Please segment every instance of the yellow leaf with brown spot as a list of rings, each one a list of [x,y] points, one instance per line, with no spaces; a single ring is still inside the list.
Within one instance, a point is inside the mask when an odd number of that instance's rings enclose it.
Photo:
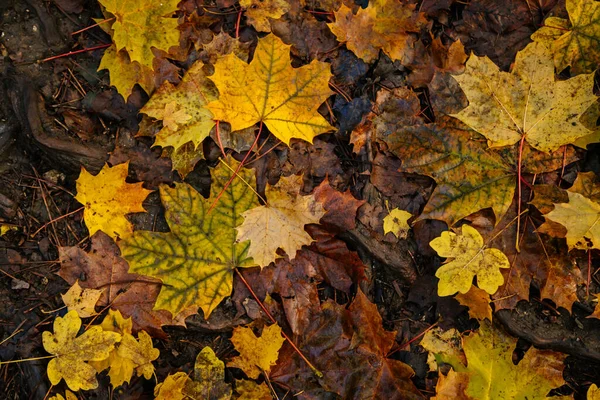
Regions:
[[[57,385],[63,378],[71,391],[97,389],[96,369],[87,362],[94,361],[100,361],[109,357],[110,351],[114,349],[115,344],[121,340],[121,335],[115,332],[107,332],[97,325],[89,327],[82,335],[77,336],[82,324],[77,312],[73,310],[68,312],[64,317],[57,317],[54,322],[54,333],[46,331],[42,335],[43,347],[47,352],[56,356],[50,360],[47,369],[48,376],[52,385]]]
[[[476,229],[468,225],[462,225],[462,232],[458,234],[448,231],[442,232],[441,236],[434,239],[430,242],[430,246],[442,257],[451,258],[437,270],[436,275],[440,280],[438,287],[438,296],[445,296],[452,295],[457,292],[466,293],[470,290],[473,279],[477,275],[477,286],[491,294],[495,293],[499,286],[505,281],[499,269],[510,268],[509,260],[501,250],[486,247],[480,234]]]
[[[63,295],[61,295],[62,299],[69,311],[75,310],[80,318],[85,318],[90,317],[96,314],[95,310],[95,306],[102,294],[103,290],[91,289],[82,289],[77,280],[68,291]]]
[[[371,2],[366,9],[359,8],[355,15],[345,4],[335,14],[335,22],[330,25],[332,31],[340,42],[345,43],[347,47],[359,57],[369,63],[378,58],[380,49],[393,60],[398,60],[405,65],[411,62],[415,55],[414,43],[419,39],[417,34],[427,22],[423,13],[416,11],[416,5],[392,0],[376,0]]]
[[[100,229],[113,238],[122,237],[133,232],[132,224],[126,219],[125,215],[130,213],[145,212],[142,203],[151,191],[143,188],[141,183],[130,184],[125,182],[128,172],[129,162],[112,167],[106,166],[96,175],[91,175],[83,166],[80,175],[76,182],[77,192],[75,199],[84,206],[84,220],[91,236]]]
[[[410,229],[408,222],[409,219],[412,218],[412,214],[404,210],[398,208],[394,208],[383,220],[383,225],[384,233],[386,234],[391,232],[398,238],[405,239]]]
[[[235,327],[233,333],[231,340],[235,348],[240,354],[227,364],[228,367],[234,367],[242,369],[250,379],[257,379],[263,370],[267,377],[271,368],[277,361],[279,355],[279,351],[285,339],[281,334],[281,329],[278,325],[274,324],[263,329],[261,337],[257,337],[251,328],[247,327]]]
[[[214,119],[229,122],[233,131],[242,130],[260,122],[264,123],[271,133],[288,145],[293,137],[311,142],[315,136],[333,129],[329,123],[317,111],[321,104],[333,93],[327,85],[331,76],[329,64],[314,60],[310,64],[297,68],[292,67],[290,57],[290,47],[271,34],[259,40],[252,60],[249,64],[230,53],[216,62],[214,75],[210,78],[217,86],[219,93],[219,99],[208,104],[208,108],[214,115]]]
[[[237,239],[241,241],[250,240],[248,254],[259,266],[264,267],[282,256],[277,255],[277,249],[281,248],[292,259],[300,248],[313,242],[313,238],[303,229],[306,224],[318,224],[325,211],[321,203],[316,200],[313,194],[304,196],[299,193],[302,183],[302,176],[281,177],[277,185],[267,187],[266,192],[268,204],[252,208],[242,214],[244,221],[237,229]]]
[[[270,19],[279,19],[290,10],[290,3],[286,0],[241,0],[240,5],[245,9],[245,13],[249,24],[253,26],[258,32],[271,32]]]
[[[555,78],[551,51],[544,45],[534,42],[518,53],[510,73],[501,71],[489,58],[471,55],[466,65],[465,72],[461,75],[454,76],[469,100],[469,106],[453,116],[459,119],[487,138],[490,147],[512,146],[523,138],[533,147],[544,152],[551,152],[593,132],[578,120],[597,99],[593,92],[594,79],[592,74],[582,74],[569,79],[560,81]]]

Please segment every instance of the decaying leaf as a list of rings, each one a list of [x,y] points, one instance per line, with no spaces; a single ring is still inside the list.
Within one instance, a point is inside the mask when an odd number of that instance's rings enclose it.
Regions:
[[[533,348],[529,349],[523,358],[516,366],[513,362],[513,353],[517,340],[508,336],[501,331],[492,327],[489,323],[482,323],[478,331],[463,338],[463,350],[467,360],[467,365],[458,364],[452,365],[458,376],[454,379],[438,380],[437,393],[452,392],[453,388],[448,386],[459,385],[464,392],[457,392],[460,399],[469,396],[474,399],[546,399],[551,390],[565,383],[562,374],[564,368],[563,361],[566,356],[562,354],[550,351],[543,351]],[[468,387],[464,391],[464,384],[468,380]],[[437,397],[440,399],[448,397]]]
[[[440,280],[438,287],[438,296],[445,296],[452,295],[457,292],[466,293],[470,290],[474,276],[477,276],[477,286],[491,294],[495,293],[499,286],[503,284],[504,279],[500,271],[501,268],[510,268],[510,264],[506,256],[500,249],[486,248],[482,237],[476,229],[468,225],[462,225],[462,230],[459,235],[449,231],[442,232],[441,236],[431,241],[430,246],[437,252],[440,257],[452,258],[452,260],[443,265],[437,270],[436,275]]]
[[[256,196],[248,185],[254,186],[255,177],[252,171],[243,169],[227,188],[213,210],[208,213],[210,207],[235,170],[237,163],[231,159],[218,165],[213,171],[212,178],[211,195],[210,199],[205,199],[188,184],[181,183],[172,188],[165,186],[160,188],[161,199],[165,210],[165,217],[171,229],[170,233],[139,231],[126,237],[119,244],[124,258],[129,261],[131,271],[161,279],[163,284],[154,309],[167,309],[175,315],[192,305],[202,308],[206,319],[223,299],[232,293],[233,268],[256,265],[248,255],[249,242],[236,243],[236,229],[242,222],[242,213],[258,204]]]
[[[150,379],[154,372],[154,367],[152,361],[156,360],[160,354],[158,349],[154,348],[150,336],[144,331],[138,332],[138,341],[132,336],[132,323],[131,318],[124,319],[119,311],[109,310],[108,314],[100,325],[105,332],[115,332],[121,334],[121,340],[110,353],[107,359],[99,361],[91,361],[90,364],[99,372],[109,369],[108,375],[112,386],[117,387],[130,380],[134,372],[139,376],[143,375],[146,379]]]
[[[569,16],[569,20],[556,17],[549,17],[545,19],[544,24],[532,35],[532,39],[547,46],[552,50],[555,66],[559,72],[570,66],[571,75],[594,72],[600,62],[600,4],[593,0],[566,0],[566,6]]]
[[[386,234],[391,232],[397,237],[401,239],[406,239],[410,226],[407,221],[412,218],[412,214],[404,210],[398,209],[400,208],[396,208],[391,210],[389,214],[385,218],[384,216],[383,225],[384,233]]]
[[[332,227],[343,230],[350,230],[355,228],[356,224],[356,216],[358,208],[363,205],[365,201],[356,199],[349,190],[342,193],[332,188],[330,184],[329,179],[325,179],[319,186],[315,188],[313,194],[316,200],[321,203],[326,211],[325,215],[321,219],[321,223],[329,228]]]
[[[440,364],[458,365],[462,364],[466,364],[466,359],[462,349],[460,333],[455,329],[449,329],[445,331],[439,327],[435,327],[425,333],[419,344],[429,352],[427,362],[431,371],[436,371]]]
[[[153,67],[152,63],[154,56],[152,52],[152,47],[166,51],[172,46],[179,46],[179,35],[177,19],[171,17],[177,9],[179,0],[166,0],[158,2],[150,0],[142,0],[134,2],[125,2],[117,0],[99,0],[108,12],[117,18],[111,26],[113,40],[116,46],[117,50],[126,49],[131,60],[149,68]]]
[[[456,299],[460,304],[469,308],[469,317],[479,320],[487,319],[492,322],[492,310],[490,304],[491,299],[489,293],[473,285],[467,293],[460,293],[455,296]]]
[[[270,19],[280,19],[285,13],[289,11],[290,5],[287,0],[241,0],[239,5],[245,8],[245,13],[248,19],[248,23],[255,27],[256,30],[260,32],[271,32]]]
[[[94,389],[98,387],[96,376],[96,371],[87,361],[100,361],[108,358],[111,350],[113,350],[115,344],[121,340],[121,335],[115,332],[106,332],[99,326],[91,326],[82,335],[77,336],[81,326],[81,320],[75,310],[69,312],[63,317],[56,317],[54,324],[54,332],[43,332],[42,339],[44,348],[47,352],[56,356],[48,364],[47,371],[50,382],[56,386],[63,378],[68,386],[72,391]]]
[[[304,226],[311,223],[317,224],[325,212],[321,203],[317,202],[314,195],[303,196],[299,193],[302,186],[302,176],[292,176],[287,178],[282,177],[276,186],[268,186],[266,193],[268,204],[250,209],[242,214],[244,221],[237,229],[237,241],[250,241],[248,255],[253,258],[254,262],[263,267],[268,265],[277,258],[280,257],[276,252],[279,247],[283,250],[293,259],[297,251],[304,245],[309,245],[314,239],[304,230]]]
[[[151,191],[143,188],[141,183],[130,184],[125,182],[128,172],[129,162],[111,167],[106,166],[95,176],[90,174],[83,166],[77,182],[77,194],[74,198],[84,206],[84,220],[89,232],[90,236],[100,230],[113,238],[122,237],[134,231],[130,222],[126,219],[125,215],[130,213],[145,212],[142,203]]]
[[[235,390],[240,396],[239,396],[238,400],[272,400],[272,395],[268,387],[265,383],[258,384],[253,381],[247,380],[237,380]]]
[[[242,369],[249,378],[257,379],[262,372],[269,375],[271,368],[277,361],[279,355],[279,351],[285,339],[281,334],[281,329],[278,325],[274,324],[264,328],[260,337],[256,337],[251,327],[235,327],[231,340],[235,348],[241,354],[233,359],[226,365],[229,367],[234,367]]]
[[[349,50],[353,51],[357,56],[370,63],[378,58],[380,48],[393,60],[399,60],[403,64],[408,64],[414,58],[414,44],[417,38],[413,33],[419,32],[421,28],[425,26],[426,20],[423,14],[415,10],[416,5],[388,0],[377,0],[370,3],[366,9],[360,8],[355,15],[351,9],[344,4],[335,13],[336,22],[330,25],[331,30],[335,34],[339,41],[345,43]]]
[[[69,311],[75,310],[80,318],[85,318],[90,317],[96,314],[95,309],[95,305],[99,300],[104,290],[88,289],[82,289],[77,280],[65,294],[61,296]]]
[[[259,40],[253,59],[248,65],[232,54],[228,54],[215,63],[215,73],[210,78],[217,86],[219,93],[219,99],[208,104],[207,108],[213,113],[215,119],[229,122],[235,131],[249,127],[259,122],[264,123],[272,134],[288,145],[292,138],[299,138],[312,143],[313,137],[333,128],[316,110],[332,93],[327,84],[331,76],[329,64],[314,60],[308,65],[297,68],[291,68],[289,52],[290,46],[286,45],[272,34]]]
[[[471,55],[467,63],[465,73],[454,77],[459,83],[469,101],[469,106],[453,116],[459,119],[486,137],[491,147],[498,147],[512,145],[524,138],[532,147],[545,152],[551,152],[563,145],[572,143],[579,138],[593,133],[579,121],[580,116],[598,99],[593,93],[593,74],[582,74],[567,80],[559,81],[555,79],[551,52],[545,45],[534,42],[518,53],[511,73],[503,72],[488,58]]]

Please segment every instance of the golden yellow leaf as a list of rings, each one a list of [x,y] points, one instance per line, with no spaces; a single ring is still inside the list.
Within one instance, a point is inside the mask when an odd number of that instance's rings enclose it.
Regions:
[[[197,147],[209,134],[214,124],[212,113],[204,107],[210,102],[217,98],[217,91],[214,85],[205,75],[202,69],[204,65],[202,62],[196,62],[187,72],[179,85],[175,86],[166,81],[153,95],[148,102],[140,111],[153,118],[163,121],[163,128],[157,133],[154,145],[165,147],[172,146],[176,150],[191,141]]]
[[[600,390],[596,384],[592,384],[589,388],[587,394],[587,400],[600,400]]]
[[[99,326],[92,326],[79,337],[76,336],[81,327],[81,320],[75,311],[70,311],[63,317],[57,317],[54,322],[54,333],[46,331],[42,335],[43,347],[47,352],[56,356],[48,364],[47,371],[50,382],[56,386],[63,378],[68,386],[72,391],[94,389],[98,387],[98,383],[96,379],[96,371],[93,366],[89,365],[87,361],[100,361],[109,357],[110,352],[121,339],[121,335],[115,332],[106,332]]]
[[[414,44],[419,37],[413,33],[419,32],[427,22],[423,13],[415,11],[416,5],[392,0],[376,0],[371,2],[366,9],[359,8],[356,14],[353,14],[351,9],[344,5],[335,13],[336,22],[330,25],[331,30],[340,42],[346,43],[347,47],[359,57],[369,63],[378,58],[380,48],[393,60],[398,60],[403,64],[408,64],[414,59]]]
[[[158,358],[159,354],[159,350],[154,348],[150,336],[144,331],[139,332],[137,341],[132,335],[132,318],[124,319],[119,310],[115,311],[111,309],[100,325],[104,331],[111,332],[117,332],[122,336],[121,340],[110,353],[108,359],[89,363],[100,372],[110,367],[109,374],[111,384],[115,387],[121,386],[125,382],[129,383],[132,376],[135,371],[138,376],[143,376],[147,379],[151,378],[154,371],[152,362]]]
[[[486,247],[480,234],[476,229],[468,225],[462,225],[462,231],[459,235],[449,231],[442,232],[441,236],[432,240],[429,245],[442,257],[453,259],[448,261],[437,270],[436,275],[440,280],[438,287],[438,296],[454,295],[456,292],[467,293],[471,287],[473,279],[477,275],[477,286],[491,294],[495,293],[499,286],[503,284],[504,279],[500,271],[501,268],[511,268],[508,259],[501,250]]]
[[[235,390],[239,395],[238,400],[272,400],[273,397],[268,387],[265,383],[257,384],[256,382],[248,380],[236,380],[236,385]]]
[[[410,229],[408,222],[409,219],[412,218],[412,214],[404,210],[398,208],[394,208],[383,220],[383,228],[385,234],[392,232],[397,238],[404,239],[407,237],[408,232]]]
[[[218,60],[215,65],[215,72],[211,79],[217,86],[219,93],[219,99],[208,104],[208,109],[212,111],[215,119],[230,123],[234,131],[241,130],[260,122],[264,123],[273,135],[288,145],[292,137],[312,142],[313,137],[332,129],[331,125],[316,111],[320,106],[333,92],[327,87],[331,76],[329,64],[315,60],[308,65],[297,68],[291,67],[289,51],[291,46],[285,45],[276,35],[271,34],[259,40],[253,59],[248,65],[231,53]]]
[[[272,366],[277,362],[280,348],[285,340],[281,334],[281,328],[275,324],[270,326],[265,327],[260,338],[256,337],[252,329],[248,327],[235,327],[233,333],[231,340],[235,348],[240,354],[227,364],[228,367],[234,367],[242,369],[249,378],[257,379],[263,370],[268,375]]]
[[[530,145],[541,151],[550,152],[565,144],[573,143],[577,139],[593,133],[579,121],[580,116],[598,99],[593,93],[593,74],[582,74],[567,80],[559,81],[555,79],[551,52],[545,45],[534,42],[518,53],[510,74],[502,71],[488,58],[471,55],[466,65],[465,74],[454,76],[469,100],[468,107],[453,115],[486,137],[491,147],[507,146],[517,143],[524,137]]]
[[[132,92],[134,85],[139,84],[142,89],[148,94],[152,94],[155,88],[155,80],[154,71],[150,68],[135,62],[131,62],[126,51],[122,50],[117,52],[114,45],[106,49],[97,71],[108,69],[110,76],[110,84],[116,88],[119,94],[121,94],[126,101]]]
[[[240,5],[245,9],[245,13],[249,23],[259,32],[271,32],[270,19],[280,19],[290,8],[289,2],[286,0],[240,0]]]
[[[183,400],[187,398],[187,396],[183,392],[185,386],[187,382],[191,380],[186,373],[182,372],[178,372],[174,374],[169,374],[164,381],[156,385],[154,392],[155,400]]]
[[[73,393],[67,389],[65,392],[66,399],[61,394],[57,394],[54,396],[49,398],[49,400],[74,400],[78,400],[77,396]]]
[[[128,162],[111,168],[107,165],[96,175],[91,175],[83,166],[77,182],[77,194],[74,198],[84,206],[84,220],[91,236],[99,230],[114,238],[121,237],[133,231],[131,223],[125,218],[126,214],[146,211],[141,204],[151,191],[142,188],[142,183],[129,184],[125,182],[128,172]]]
[[[132,61],[137,61],[142,65],[152,69],[153,54],[151,48],[154,47],[161,50],[168,51],[170,47],[179,45],[179,35],[177,19],[172,17],[180,0],[163,0],[159,1],[147,0],[132,1],[110,0],[100,0],[100,4],[110,13],[117,17],[111,27],[113,40],[116,46],[117,50],[126,49]]]
[[[594,72],[600,62],[600,4],[593,0],[566,0],[566,6],[569,16],[569,20],[556,17],[550,17],[546,18],[543,25],[530,37],[535,41],[540,42],[551,48],[554,57],[554,64],[559,72],[570,66],[571,75]]]
[[[278,248],[283,249],[290,258],[294,258],[297,251],[304,245],[310,245],[313,241],[312,237],[303,229],[306,224],[318,224],[325,211],[321,203],[317,201],[313,195],[302,196],[299,192],[302,185],[302,176],[292,176],[281,178],[277,185],[267,187],[266,192],[268,204],[263,206],[258,206],[247,211],[242,214],[244,221],[237,229],[237,239],[241,241],[250,240],[248,254],[258,266],[265,267],[280,256],[276,252]]]
[[[62,299],[69,311],[75,310],[80,318],[85,318],[90,317],[96,314],[95,310],[95,306],[102,294],[103,290],[91,289],[82,289],[77,280],[68,291],[63,295],[61,295]]]
[[[166,309],[175,315],[193,305],[203,308],[205,318],[209,317],[211,313],[223,299],[231,294],[234,267],[248,267],[256,265],[247,254],[248,242],[237,243],[235,229],[242,221],[242,213],[258,204],[257,196],[240,177],[250,185],[256,184],[253,170],[241,169],[216,204],[211,213],[207,213],[216,198],[232,175],[238,163],[230,159],[226,167],[222,161],[212,172],[211,195],[209,199],[205,199],[189,185],[181,183],[172,188],[165,185],[160,188],[161,199],[165,209],[165,217],[171,231],[167,233],[161,232],[138,231],[124,238],[119,244],[123,257],[130,263],[130,272],[154,277],[162,280],[163,284],[154,309]]]
[[[456,299],[460,304],[469,308],[469,317],[480,320],[487,319],[492,322],[492,310],[490,304],[490,295],[485,291],[473,285],[467,293],[460,293],[455,296]]]
[[[600,217],[600,205],[579,193],[570,191],[567,191],[569,203],[554,203],[554,209],[545,215],[546,219],[559,223],[567,228],[567,243],[570,249],[574,248],[587,250],[593,248],[600,249]]]

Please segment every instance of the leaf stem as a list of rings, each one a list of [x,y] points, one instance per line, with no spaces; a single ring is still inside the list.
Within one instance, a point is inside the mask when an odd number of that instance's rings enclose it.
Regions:
[[[271,321],[275,324],[277,324],[277,322],[260,300],[251,287],[240,271],[236,268],[235,270],[238,275],[255,300],[259,305],[263,311]],[[323,373],[318,370],[303,354],[301,351],[283,330],[281,333],[288,342],[297,353],[305,362],[315,375],[319,378],[323,378]]]
[[[520,240],[520,217],[521,213],[522,189],[522,157],[525,139],[526,135],[523,134],[520,141],[518,155],[518,161],[517,182],[518,186],[517,190],[518,192],[517,207],[517,231],[515,245],[516,251],[520,252],[519,242]]]
[[[44,359],[53,358],[57,357],[54,355],[48,355],[50,356],[45,356],[30,358],[17,360],[5,361],[0,362],[0,365],[10,364],[14,363],[18,363],[28,361],[34,361]]]

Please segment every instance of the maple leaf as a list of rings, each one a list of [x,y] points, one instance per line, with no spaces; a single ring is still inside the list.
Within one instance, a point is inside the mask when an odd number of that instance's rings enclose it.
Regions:
[[[244,221],[237,229],[239,241],[251,240],[247,255],[253,258],[254,262],[263,267],[268,265],[280,256],[276,252],[279,247],[287,253],[293,259],[297,250],[304,245],[309,245],[314,239],[303,229],[306,224],[318,224],[325,212],[321,203],[317,202],[313,195],[302,196],[299,192],[302,186],[302,176],[281,177],[277,185],[267,187],[266,192],[268,204],[250,209],[242,214]]]
[[[110,74],[110,84],[116,88],[126,101],[132,92],[135,84],[139,84],[146,93],[150,94],[154,91],[155,87],[154,71],[150,68],[142,65],[136,62],[131,62],[126,51],[117,51],[114,45],[106,49],[97,71],[108,69]]]
[[[270,19],[279,19],[290,10],[290,3],[286,0],[240,0],[240,5],[245,9],[245,13],[249,23],[259,32],[271,32]]]
[[[564,366],[563,361],[566,356],[560,353],[549,351],[541,351],[531,347],[520,362],[516,366],[512,360],[517,340],[511,338],[498,329],[494,329],[489,323],[481,323],[479,331],[463,338],[462,346],[467,360],[467,366],[460,364],[452,365],[457,373],[459,379],[438,382],[437,393],[451,389],[446,385],[460,384],[464,389],[464,383],[468,380],[468,387],[457,398],[468,396],[475,399],[546,399],[549,391],[565,383],[562,376]]]
[[[598,99],[593,93],[593,74],[583,74],[564,81],[557,81],[554,76],[554,68],[550,51],[545,45],[534,42],[518,53],[511,73],[503,72],[488,58],[471,55],[466,65],[465,74],[454,76],[470,101],[468,107],[453,115],[486,137],[491,148],[515,144],[524,137],[530,145],[539,150],[546,152],[552,151],[592,132],[579,121],[580,116]]]
[[[145,212],[141,202],[153,191],[142,188],[142,183],[129,184],[125,182],[128,172],[129,162],[111,167],[106,166],[95,176],[90,174],[83,166],[77,182],[77,194],[74,198],[84,206],[84,220],[89,232],[90,236],[100,230],[113,238],[121,237],[133,231],[132,224],[126,219],[125,215],[130,213]]]
[[[268,377],[272,366],[276,364],[279,355],[279,351],[285,339],[281,334],[281,329],[277,324],[273,324],[264,328],[260,337],[256,337],[251,327],[238,327],[234,328],[231,340],[235,348],[240,354],[232,359],[226,366],[233,367],[242,369],[247,376],[256,380],[263,371]]]
[[[208,135],[214,125],[212,113],[204,107],[210,102],[217,98],[217,91],[213,84],[206,76],[202,69],[204,65],[202,62],[196,62],[185,74],[179,85],[175,86],[168,82],[164,83],[153,95],[140,112],[146,114],[155,119],[163,121],[163,127],[156,135],[155,146],[167,147],[172,146],[176,150],[191,141],[196,149]]]
[[[357,200],[349,190],[343,193],[332,188],[327,177],[313,192],[315,199],[321,203],[326,211],[326,213],[320,220],[321,224],[333,229],[342,230],[353,230],[356,226],[356,217],[357,211],[365,202],[365,200]]]
[[[120,257],[119,249],[112,239],[100,231],[93,235],[91,239],[92,244],[89,254],[77,246],[69,247],[59,247],[59,257],[62,268],[56,273],[72,285],[81,276],[85,276],[86,280],[81,283],[82,287],[94,289],[103,288],[99,303],[103,307],[109,306],[120,311],[124,316],[132,318],[134,332],[142,330],[150,331],[156,337],[166,338],[166,334],[161,330],[161,325],[183,325],[186,317],[197,312],[196,307],[189,308],[173,318],[170,312],[163,310],[152,310],[160,290],[160,280],[128,273],[129,266],[125,260]]]
[[[487,319],[492,322],[492,310],[490,304],[490,298],[489,293],[473,285],[467,293],[460,293],[455,296],[456,299],[460,304],[469,308],[469,317],[480,320]]]
[[[359,289],[350,307],[328,300],[322,303],[322,311],[311,320],[310,324],[298,338],[297,344],[303,353],[317,355],[310,360],[318,370],[323,372],[324,376],[315,386],[314,373],[299,356],[288,347],[284,346],[278,362],[271,374],[271,380],[286,385],[294,390],[303,391],[305,398],[326,398],[333,392],[345,399],[402,399],[411,400],[422,399],[422,395],[414,386],[410,378],[415,374],[407,364],[386,357],[395,342],[396,332],[383,330],[382,319],[375,304],[371,303]]]
[[[246,380],[236,380],[236,384],[235,391],[240,395],[237,400],[272,400],[273,397],[268,387],[265,383],[258,384],[252,381]]]
[[[596,384],[592,384],[589,388],[587,394],[587,400],[599,400],[600,398],[600,390]]]
[[[65,392],[65,396],[64,398],[61,394],[57,394],[54,396],[49,398],[49,400],[78,400],[77,396],[75,394],[68,390],[66,390]]]
[[[409,32],[418,32],[427,22],[423,14],[415,11],[416,5],[389,0],[375,0],[365,9],[360,8],[355,15],[345,4],[335,13],[336,22],[330,25],[331,30],[340,42],[346,43],[347,47],[359,57],[369,63],[378,58],[380,48],[393,60],[398,60],[406,66],[414,57],[414,44],[418,38],[413,35]]]
[[[142,0],[134,2],[125,2],[118,0],[99,0],[108,12],[114,15],[116,19],[111,27],[113,40],[116,46],[117,50],[126,49],[132,61],[137,61],[142,65],[152,69],[153,58],[152,47],[162,50],[168,51],[170,47],[179,45],[179,35],[177,19],[170,17],[176,11],[179,0],[166,0],[158,2],[149,0]]]
[[[197,356],[194,368],[193,379],[183,372],[168,375],[164,382],[160,383],[155,387],[154,394],[156,400],[188,400],[199,399],[226,400],[230,399],[232,393],[231,386],[224,382],[225,366],[223,362],[217,358],[213,350],[209,347],[204,347]]]
[[[127,381],[128,384],[135,371],[138,376],[143,376],[147,379],[150,379],[155,371],[151,361],[156,360],[160,354],[158,349],[153,348],[152,340],[148,334],[144,331],[139,331],[137,342],[132,333],[132,323],[131,318],[124,319],[119,311],[109,310],[108,314],[100,325],[105,332],[118,332],[121,336],[121,340],[110,353],[108,358],[104,360],[89,362],[98,372],[100,372],[110,367],[109,374],[111,384],[115,387],[120,386]]]
[[[530,37],[535,41],[542,43],[550,48],[553,54],[554,64],[559,72],[570,66],[571,75],[594,72],[600,61],[600,52],[597,48],[600,44],[600,5],[594,0],[566,0],[566,8],[569,15],[569,20],[556,17],[549,17],[545,19],[544,24]]]
[[[275,35],[271,34],[259,40],[253,59],[248,65],[231,53],[215,62],[215,71],[211,78],[218,88],[219,99],[208,104],[207,108],[214,114],[214,119],[230,122],[233,131],[241,130],[262,121],[273,135],[288,145],[292,138],[299,138],[312,143],[313,137],[332,129],[331,125],[316,111],[320,106],[333,92],[327,87],[331,76],[329,64],[315,60],[308,65],[292,69],[289,53],[290,46],[286,45]]]
[[[408,232],[410,229],[408,222],[409,219],[412,218],[412,214],[404,210],[398,208],[394,208],[396,209],[391,210],[387,216],[383,220],[383,225],[384,233],[386,234],[391,232],[398,238],[402,239],[406,239]]]
[[[95,310],[95,306],[102,294],[103,290],[87,289],[82,289],[77,279],[70,289],[63,295],[61,295],[62,299],[69,311],[74,310],[76,311],[80,318],[85,318],[90,317],[96,314]]]
[[[600,204],[593,201],[578,193],[568,191],[569,203],[556,203],[554,210],[544,215],[546,218],[559,223],[567,228],[567,243],[570,249],[574,248],[588,250],[592,248],[600,249],[600,226],[597,225],[600,218]]]
[[[241,224],[243,212],[258,204],[256,197],[248,185],[253,186],[255,181],[252,171],[243,169],[226,189],[213,210],[207,213],[213,202],[235,170],[237,163],[230,159],[218,165],[213,171],[210,199],[205,199],[188,184],[181,183],[172,188],[165,186],[160,187],[161,200],[165,209],[165,218],[171,230],[169,233],[158,232],[138,231],[119,242],[123,257],[129,262],[131,271],[161,279],[163,284],[154,308],[169,310],[175,315],[192,305],[202,308],[206,319],[223,299],[232,293],[233,268],[256,265],[248,255],[248,242],[237,243],[235,228]]]
[[[56,317],[54,324],[54,333],[43,331],[42,338],[43,347],[47,352],[56,356],[48,364],[47,371],[50,382],[56,386],[63,378],[68,386],[72,391],[94,389],[98,387],[98,383],[96,379],[96,370],[86,361],[98,361],[108,358],[110,352],[121,339],[121,335],[114,332],[106,332],[99,326],[91,326],[81,335],[76,337],[81,327],[81,320],[75,310],[69,312],[63,317]]]
[[[437,252],[440,257],[453,258],[447,262],[436,271],[436,275],[440,280],[438,287],[438,296],[445,296],[452,295],[457,292],[466,293],[470,290],[473,277],[477,275],[477,285],[482,289],[491,294],[495,293],[499,286],[503,284],[504,279],[500,271],[501,268],[510,268],[510,264],[506,256],[500,249],[486,248],[482,237],[476,229],[468,225],[462,225],[462,231],[459,235],[449,231],[442,232],[441,236],[432,240],[429,245]]]

